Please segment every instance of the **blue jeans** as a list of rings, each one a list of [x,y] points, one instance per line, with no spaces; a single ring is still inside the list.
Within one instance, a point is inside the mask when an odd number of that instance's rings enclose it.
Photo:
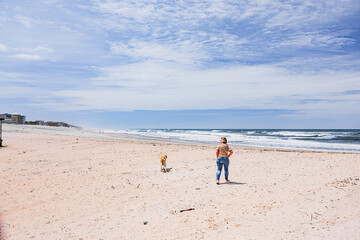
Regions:
[[[227,181],[229,173],[228,171],[229,163],[229,158],[227,157],[218,157],[216,161],[217,165],[217,171],[216,176],[218,181],[220,179],[221,171],[222,171],[222,167],[224,166],[225,174],[225,178]]]

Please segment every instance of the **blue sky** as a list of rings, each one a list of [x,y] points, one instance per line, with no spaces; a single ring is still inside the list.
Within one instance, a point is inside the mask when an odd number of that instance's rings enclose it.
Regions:
[[[38,119],[64,121],[85,127],[121,129],[126,128],[337,128],[360,128],[360,2],[356,0],[300,1],[241,1],[237,0],[195,1],[167,1],[155,0],[139,1],[91,0],[87,1],[37,0],[5,0],[0,3],[0,112],[16,112],[26,115],[29,120]]]

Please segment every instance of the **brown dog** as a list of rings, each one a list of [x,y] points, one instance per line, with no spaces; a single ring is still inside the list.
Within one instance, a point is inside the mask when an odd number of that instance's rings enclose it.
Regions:
[[[160,157],[161,166],[161,170],[162,172],[166,172],[167,171],[166,167],[166,163],[167,157],[168,156],[164,155]]]

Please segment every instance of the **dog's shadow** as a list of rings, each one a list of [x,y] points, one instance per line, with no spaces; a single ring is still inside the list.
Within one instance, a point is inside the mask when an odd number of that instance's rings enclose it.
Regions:
[[[173,169],[171,168],[166,168],[166,171],[164,172],[169,172]]]

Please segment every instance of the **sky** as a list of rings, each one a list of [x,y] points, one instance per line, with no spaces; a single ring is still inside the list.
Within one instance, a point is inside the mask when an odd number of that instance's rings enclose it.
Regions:
[[[101,129],[152,128],[360,128],[360,1],[356,0],[252,0],[180,0],[176,1],[148,0],[127,1],[129,0],[0,0],[0,113],[19,113],[26,116],[28,120],[64,121],[82,127]]]

